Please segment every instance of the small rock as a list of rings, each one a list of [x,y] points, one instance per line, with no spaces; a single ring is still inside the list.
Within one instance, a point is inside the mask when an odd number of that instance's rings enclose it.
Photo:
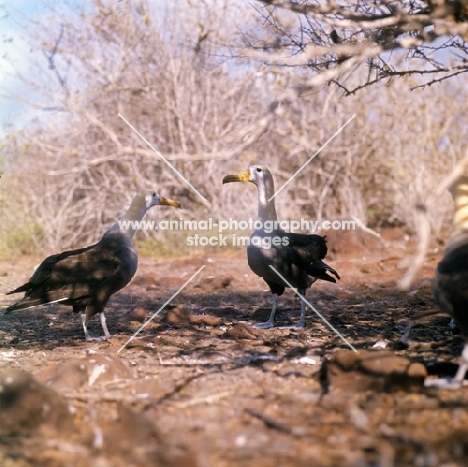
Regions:
[[[225,335],[237,339],[263,339],[263,332],[259,329],[254,328],[245,323],[239,323],[234,326],[227,331]]]
[[[427,377],[428,373],[426,367],[421,363],[411,363],[408,368],[407,375],[408,373],[408,377],[413,378],[419,378],[423,379]]]
[[[364,355],[361,355],[360,363],[363,370],[375,375],[388,375],[397,374],[401,375],[405,374],[410,362],[405,358],[397,356],[390,352],[381,352],[368,352]]]
[[[146,276],[137,276],[133,278],[130,285],[132,286],[143,287],[147,290],[151,287],[155,287],[157,284],[157,278],[154,276],[148,275],[144,275]]]
[[[177,307],[173,309],[168,311],[164,319],[164,323],[165,322],[172,325],[183,324],[187,324],[191,323],[191,316],[190,312],[181,306],[177,306]]]
[[[154,284],[166,288],[175,289],[174,291],[185,283],[187,279],[185,279],[181,277],[173,277],[170,276],[166,277],[160,277],[158,281]]]
[[[222,322],[221,318],[217,317],[210,316],[206,315],[202,315],[197,317],[202,321],[203,325],[204,324],[207,326],[217,326],[221,324]]]
[[[319,357],[317,357],[313,358],[308,356],[304,356],[298,359],[292,360],[292,363],[298,363],[304,365],[317,365],[320,361]]]
[[[335,359],[325,364],[326,376],[326,382],[330,391],[344,391],[352,393],[358,393],[370,391],[391,393],[399,390],[416,391],[422,389],[424,380],[422,374],[424,370],[416,362],[412,368],[408,359],[396,355],[388,351],[370,351],[360,350],[356,352],[348,350],[341,350],[336,352]]]
[[[379,339],[372,347],[372,348],[383,349],[387,348],[389,345],[389,341],[384,339]]]
[[[232,277],[226,277],[208,276],[201,279],[199,286],[202,290],[211,291],[224,289],[230,285],[232,281]]]
[[[172,325],[189,324],[199,325],[202,324],[209,326],[216,326],[221,324],[222,322],[221,318],[205,315],[195,315],[183,307],[179,306],[172,310],[168,311],[164,319],[165,322]]]
[[[121,379],[133,379],[133,372],[123,362],[119,357],[112,355],[93,352],[82,358],[69,360],[48,368],[44,371],[36,375],[37,379],[48,387],[61,391],[70,391],[74,392],[86,386],[90,387],[96,384],[106,381]]]
[[[336,352],[335,357],[335,362],[339,365],[345,370],[350,370],[356,365],[359,360],[359,353],[347,350],[341,350],[341,349]]]
[[[142,306],[138,306],[138,307],[126,314],[119,318],[118,322],[121,323],[136,321],[142,323],[145,321],[146,315],[146,309]]]

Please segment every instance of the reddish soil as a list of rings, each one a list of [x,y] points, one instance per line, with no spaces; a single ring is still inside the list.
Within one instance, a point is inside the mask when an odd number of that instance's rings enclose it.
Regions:
[[[432,296],[431,281],[441,250],[432,249],[410,292],[398,291],[394,282],[405,272],[400,263],[412,250],[400,231],[385,232],[385,243],[353,233],[329,239],[330,251],[326,261],[342,275],[338,284],[316,282],[307,294],[311,303],[358,351],[358,356],[309,309],[304,330],[275,329],[261,331],[247,325],[268,318],[272,300],[265,283],[248,269],[244,251],[199,250],[194,256],[170,259],[140,258],[139,270],[129,286],[112,297],[105,311],[112,338],[106,342],[85,342],[80,319],[67,307],[55,305],[0,316],[0,437],[0,465],[5,466],[235,466],[468,466],[468,388],[452,391],[423,388],[425,372],[445,375],[455,370],[464,340],[448,328],[450,318],[438,312]],[[24,258],[0,263],[0,292],[26,281],[42,258]],[[290,324],[299,318],[300,303],[290,289],[279,300],[278,324]],[[149,324],[118,354],[119,350],[142,325],[138,320],[148,319],[204,264],[204,270]],[[407,345],[398,343],[407,325],[415,320],[419,323],[412,331]],[[102,331],[97,316],[89,322],[90,334],[100,335]],[[0,295],[3,306],[20,297]],[[386,349],[373,347],[379,340]]]

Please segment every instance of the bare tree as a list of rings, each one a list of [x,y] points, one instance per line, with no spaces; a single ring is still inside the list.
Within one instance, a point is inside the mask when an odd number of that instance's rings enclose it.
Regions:
[[[0,152],[5,161],[0,187],[0,246],[53,250],[94,241],[121,212],[137,190],[154,187],[164,195],[179,199],[184,205],[183,218],[254,217],[257,213],[252,191],[240,185],[224,191],[220,182],[225,174],[246,169],[251,162],[269,165],[279,189],[354,113],[357,117],[275,198],[281,218],[355,218],[372,228],[402,224],[411,232],[417,231],[418,216],[409,200],[428,206],[430,227],[437,233],[450,216],[450,196],[433,197],[439,182],[463,156],[462,145],[467,144],[464,123],[466,88],[456,77],[435,87],[409,91],[422,83],[416,75],[343,98],[340,86],[310,88],[310,68],[259,66],[253,59],[226,60],[228,46],[238,43],[238,18],[256,34],[267,34],[243,5],[233,2],[186,2],[165,10],[153,8],[150,2],[93,2],[81,16],[71,16],[52,9],[48,21],[39,21],[27,28],[31,49],[37,48],[35,75],[22,77],[37,93],[15,96],[42,110],[38,118],[23,130],[7,136]],[[153,146],[207,199],[207,204],[153,150]],[[362,75],[357,73],[347,77],[347,84],[358,86]],[[283,23],[293,21],[298,13],[291,12],[289,16],[277,15]],[[146,140],[142,140],[126,122],[130,123]],[[162,234],[151,233],[158,240],[167,240]],[[166,215],[162,209],[150,215]]]
[[[301,85],[300,90],[325,84],[334,83],[349,95],[363,88],[398,76],[423,75],[427,78],[414,86],[426,86],[468,72],[468,0],[406,0],[402,1],[384,0],[369,2],[359,0],[327,1],[258,0],[257,9],[260,25],[249,32],[244,29],[242,36],[243,48],[234,54],[256,59],[271,66],[300,67],[306,68],[310,73]],[[359,81],[348,79],[360,69],[365,70],[359,74]]]

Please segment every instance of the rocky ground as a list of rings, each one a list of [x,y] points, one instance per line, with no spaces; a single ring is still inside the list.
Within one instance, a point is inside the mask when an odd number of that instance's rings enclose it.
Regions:
[[[306,328],[299,330],[282,329],[258,330],[248,325],[268,318],[272,299],[265,284],[248,269],[244,251],[199,251],[190,256],[170,259],[141,258],[137,274],[129,286],[111,298],[106,311],[108,327],[113,337],[106,342],[85,342],[80,319],[64,306],[55,305],[0,316],[0,465],[5,466],[218,466],[468,466],[468,387],[453,391],[424,388],[424,378],[454,374],[464,340],[449,328],[449,317],[439,313],[431,294],[431,279],[441,252],[435,245],[410,292],[397,291],[395,281],[403,272],[401,261],[413,250],[400,231],[388,231],[381,240],[355,233],[330,238],[327,262],[338,270],[343,279],[337,284],[318,282],[307,292],[312,305],[358,350],[357,354],[309,309]],[[8,305],[17,298],[3,294],[26,281],[42,258],[22,258],[0,263],[0,305]],[[285,324],[298,320],[300,304],[291,290],[279,299],[278,322]],[[203,265],[201,273],[129,343],[130,337]],[[102,332],[97,316],[88,327],[95,336]],[[407,342],[400,340],[409,323],[416,322]]]

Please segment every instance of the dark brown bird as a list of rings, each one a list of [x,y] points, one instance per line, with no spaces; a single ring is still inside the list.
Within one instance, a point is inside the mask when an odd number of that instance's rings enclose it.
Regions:
[[[89,335],[86,324],[87,319],[99,313],[102,327],[106,338],[110,337],[106,324],[104,309],[110,297],[129,283],[137,270],[138,256],[132,244],[132,239],[137,227],[134,223],[142,220],[147,210],[155,205],[182,206],[179,202],[158,196],[154,191],[138,193],[134,198],[126,214],[108,230],[104,234],[99,242],[89,247],[67,251],[48,257],[41,263],[27,283],[8,293],[11,294],[25,292],[25,296],[20,301],[6,309],[5,313],[59,302],[73,307],[73,312],[80,312],[86,340],[94,339]]]
[[[465,339],[465,344],[461,355],[462,361],[454,378],[448,379],[428,380],[425,385],[454,389],[462,386],[468,367],[468,176],[461,176],[456,181],[451,190],[454,200],[455,208],[453,226],[453,232],[448,240],[442,261],[437,266],[434,284],[434,296],[441,309],[451,315],[460,329]]]
[[[326,238],[315,234],[309,235],[284,232],[278,225],[274,200],[269,200],[275,194],[273,178],[268,168],[262,165],[253,165],[245,172],[235,175],[228,175],[223,178],[223,184],[231,182],[250,182],[256,185],[258,190],[258,221],[261,221],[262,227],[254,231],[250,238],[247,254],[249,266],[255,274],[263,278],[268,285],[273,295],[273,305],[268,322],[258,323],[255,327],[266,328],[273,328],[277,304],[277,297],[283,294],[285,288],[289,286],[272,270],[270,265],[305,297],[306,290],[318,279],[336,283],[336,279],[327,273],[333,274],[336,278],[340,278],[337,272],[322,261],[327,253]],[[301,299],[301,316],[299,322],[295,325],[286,327],[300,329],[305,325],[305,304]]]

